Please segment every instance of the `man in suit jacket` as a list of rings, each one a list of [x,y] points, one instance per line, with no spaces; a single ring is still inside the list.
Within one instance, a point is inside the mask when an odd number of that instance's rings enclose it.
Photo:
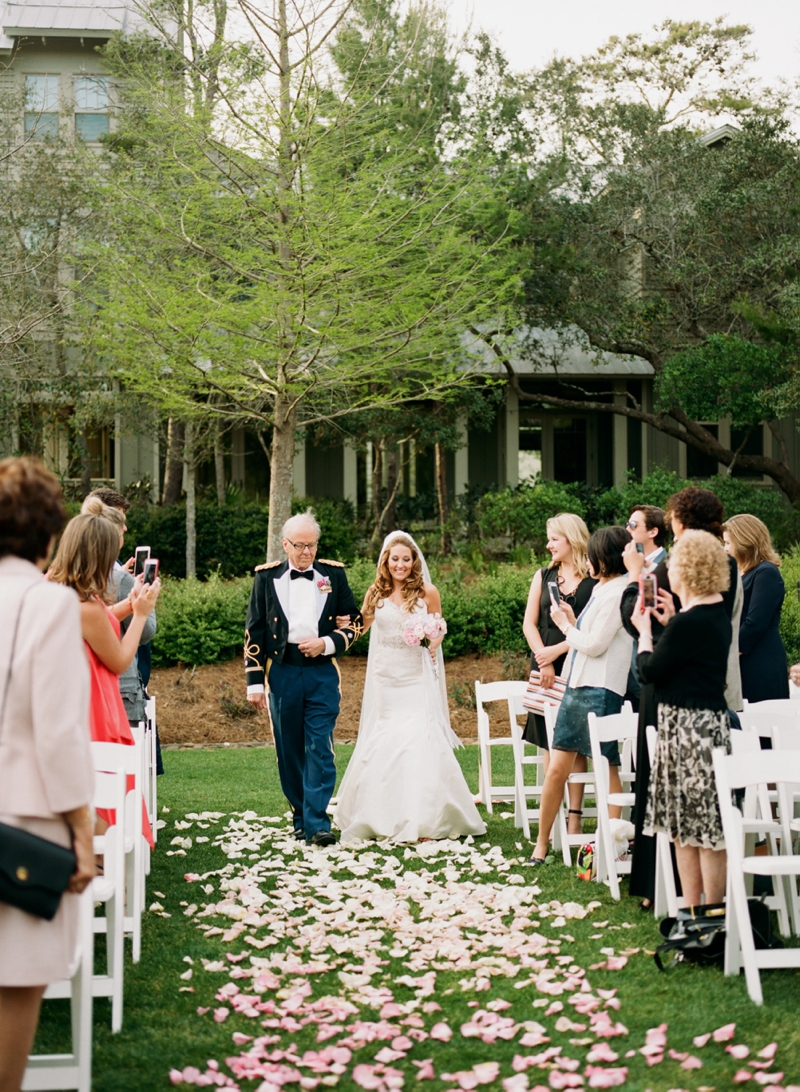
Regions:
[[[294,836],[318,847],[336,843],[327,809],[335,785],[336,773],[332,737],[340,706],[340,676],[335,657],[347,650],[362,631],[362,621],[341,562],[315,559],[320,529],[311,511],[290,518],[283,527],[283,547],[288,560],[258,566],[248,609],[245,639],[245,665],[248,701],[259,709],[266,709],[265,685],[268,677],[270,710],[282,789],[292,807]],[[349,623],[337,628],[337,616],[349,616]]]

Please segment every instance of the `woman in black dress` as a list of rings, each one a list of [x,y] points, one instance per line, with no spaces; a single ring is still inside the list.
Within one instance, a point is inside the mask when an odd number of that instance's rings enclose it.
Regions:
[[[658,709],[658,733],[655,760],[652,768],[644,827],[647,836],[665,832],[673,842],[683,895],[688,907],[699,907],[703,893],[707,904],[721,904],[725,892],[726,857],[712,756],[717,747],[730,752],[730,730],[725,693],[732,625],[721,594],[729,589],[732,573],[719,539],[703,531],[685,531],[672,552],[670,568],[672,588],[681,601],[681,611],[675,614],[673,594],[660,591],[658,613],[638,599],[631,620],[639,633],[637,667],[642,681],[653,686]],[[650,624],[654,615],[665,628],[654,651]]]
[[[769,530],[761,520],[749,514],[740,514],[730,518],[723,527],[723,540],[727,551],[735,560],[742,578],[743,604],[739,638],[740,667],[743,697],[750,702],[789,698],[787,656],[779,631],[781,611],[785,595],[785,586],[779,570],[781,559],[772,546]]]
[[[542,685],[548,688],[563,669],[569,647],[562,632],[554,623],[550,614],[551,599],[549,583],[557,583],[560,598],[569,604],[577,619],[588,602],[596,581],[588,575],[588,528],[580,517],[571,513],[562,513],[547,521],[548,540],[547,548],[551,555],[551,564],[537,571],[531,585],[523,623],[523,630],[531,651],[530,670],[541,672]],[[522,738],[544,751],[544,769],[546,774],[549,763],[548,741],[543,717],[530,712]],[[579,833],[583,789],[582,785],[570,785],[570,813],[569,820],[570,833]],[[586,761],[580,755],[578,760],[586,770]]]
[[[646,735],[647,725],[658,726],[658,706],[654,686],[642,681],[637,742],[635,829],[629,887],[630,895],[639,897],[642,910],[650,909],[654,898],[656,845],[655,839],[644,834],[643,829],[649,786],[650,766]],[[670,497],[667,506],[667,521],[677,542],[687,529],[704,530],[721,540],[724,509],[718,497],[710,491],[696,487],[689,487]],[[630,543],[623,554],[630,576],[630,584],[623,594],[621,609],[625,629],[638,641],[638,633],[630,620],[638,599],[638,576],[643,562]],[[735,561],[730,558],[730,585],[721,597],[737,641],[743,589]],[[741,709],[741,690],[737,655],[732,657],[735,650],[729,649],[726,700],[729,708]],[[658,589],[669,592],[668,559],[661,562],[655,572]],[[664,630],[657,615],[652,617],[652,639],[656,648]],[[675,610],[679,609],[681,603],[674,597]]]

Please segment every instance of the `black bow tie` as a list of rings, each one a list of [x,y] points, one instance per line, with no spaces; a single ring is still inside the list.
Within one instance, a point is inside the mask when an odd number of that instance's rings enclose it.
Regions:
[[[313,570],[311,568],[302,571],[295,569],[291,569],[291,579],[294,580],[300,578],[311,580],[313,580]]]

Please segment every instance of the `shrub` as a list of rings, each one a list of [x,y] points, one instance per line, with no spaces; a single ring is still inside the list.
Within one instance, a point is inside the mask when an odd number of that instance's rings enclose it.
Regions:
[[[207,581],[165,579],[157,608],[158,629],[152,645],[154,667],[178,663],[197,665],[230,659],[242,652],[246,611],[252,585],[252,577],[224,581],[216,574],[211,574]]]
[[[484,538],[505,538],[509,540],[512,548],[525,544],[538,552],[543,552],[547,539],[546,524],[548,519],[561,512],[570,512],[585,516],[586,506],[570,487],[558,482],[538,480],[532,485],[523,484],[515,488],[507,488],[498,492],[485,494],[478,503],[478,526]]]
[[[779,629],[787,652],[789,666],[800,661],[800,602],[798,602],[798,581],[800,581],[800,547],[795,547],[784,554],[781,572],[786,588],[786,594],[782,610]]]
[[[225,578],[244,576],[265,560],[268,508],[253,502],[219,506],[215,503],[201,502],[197,504],[197,574],[201,580],[217,570]],[[186,531],[185,526],[185,503],[161,507],[133,505],[128,513],[127,547],[132,552],[136,545],[151,545],[154,555],[161,560],[163,572],[176,577],[185,576]],[[352,506],[349,502],[323,498],[296,498],[293,502],[293,513],[313,507],[322,530],[320,553],[347,562],[355,556],[355,521]]]

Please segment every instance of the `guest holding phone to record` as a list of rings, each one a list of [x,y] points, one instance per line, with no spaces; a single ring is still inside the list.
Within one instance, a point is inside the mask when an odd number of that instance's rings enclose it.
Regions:
[[[546,526],[548,537],[547,548],[551,555],[551,563],[536,572],[532,581],[523,622],[523,631],[531,651],[530,671],[538,674],[542,689],[549,689],[557,676],[561,674],[569,648],[562,632],[551,617],[550,607],[564,602],[578,618],[588,602],[596,582],[589,574],[587,550],[589,534],[586,524],[578,515],[563,512],[548,520]],[[526,742],[537,746],[543,752],[545,774],[549,765],[549,750],[544,718],[536,713],[529,713],[523,736]],[[579,833],[583,791],[581,785],[570,785],[569,833]],[[585,771],[588,765],[584,756],[577,756],[575,769]]]

